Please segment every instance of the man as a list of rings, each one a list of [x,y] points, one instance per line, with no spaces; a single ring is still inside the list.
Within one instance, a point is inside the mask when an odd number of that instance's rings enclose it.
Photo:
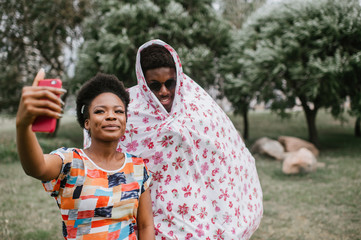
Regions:
[[[129,89],[131,101],[128,110],[128,123],[125,135],[119,145],[119,150],[123,150],[148,160],[147,165],[152,173],[153,181],[150,187],[153,206],[153,212],[157,239],[248,239],[259,225],[263,213],[262,192],[255,165],[255,161],[245,146],[229,118],[208,94],[190,78],[183,73],[181,62],[175,50],[167,44],[159,40],[151,40],[138,49],[136,64],[137,85]]]

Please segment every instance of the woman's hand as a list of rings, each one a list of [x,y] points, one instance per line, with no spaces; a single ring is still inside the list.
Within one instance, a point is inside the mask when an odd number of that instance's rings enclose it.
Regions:
[[[37,74],[35,78],[32,86],[27,86],[23,88],[16,119],[16,127],[25,129],[32,125],[37,116],[45,116],[57,119],[61,117],[63,101],[57,96],[66,92],[64,89],[57,88],[44,86],[38,86],[38,82],[45,78],[45,73],[42,68]]]
[[[137,215],[138,235],[139,239],[142,240],[154,240],[155,238],[154,224],[152,208],[152,201],[150,195],[150,190],[148,187],[148,189],[144,191],[141,195],[139,199],[139,203]]]
[[[59,175],[62,165],[62,161],[59,156],[51,155],[44,155],[34,132],[32,131],[31,126],[37,116],[41,115],[55,118],[59,118],[62,111],[62,102],[57,95],[64,93],[64,90],[51,87],[36,86],[40,80],[44,79],[45,74],[42,68],[38,73],[33,82],[33,86],[25,87],[23,89],[21,98],[16,119],[16,135],[18,154],[23,168],[26,174],[43,181],[51,180],[55,178]]]

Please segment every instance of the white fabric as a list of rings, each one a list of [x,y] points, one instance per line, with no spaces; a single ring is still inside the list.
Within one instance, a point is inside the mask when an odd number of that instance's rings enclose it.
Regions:
[[[229,118],[208,94],[190,78],[183,73],[181,62],[175,50],[161,40],[153,40],[146,43],[139,48],[136,61],[136,73],[139,84],[129,89],[131,101],[128,108],[128,119],[126,132],[119,145],[120,150],[127,151],[144,159],[153,176],[153,181],[150,187],[153,206],[154,219],[157,239],[248,239],[259,225],[263,213],[262,192],[255,165],[255,161],[246,147]],[[140,51],[151,44],[158,44],[167,48],[172,55],[176,64],[177,76],[176,92],[171,113],[167,112],[146,84],[140,64]],[[85,145],[89,145],[89,139],[86,138]]]

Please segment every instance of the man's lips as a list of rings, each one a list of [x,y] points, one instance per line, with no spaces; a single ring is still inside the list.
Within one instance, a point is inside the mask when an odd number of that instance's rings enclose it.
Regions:
[[[164,98],[160,99],[160,102],[164,105],[166,105],[170,103],[171,102],[171,98],[169,97]]]

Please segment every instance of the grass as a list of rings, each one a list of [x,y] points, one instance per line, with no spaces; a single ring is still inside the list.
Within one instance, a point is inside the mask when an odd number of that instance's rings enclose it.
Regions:
[[[44,190],[40,182],[26,175],[23,170],[17,156],[15,138],[15,123],[14,119],[4,118],[0,118],[0,194],[0,239],[15,240],[37,240],[41,239],[52,240],[65,239],[62,237],[61,218],[55,200],[50,197]],[[75,117],[66,116],[60,122],[60,127],[57,138],[51,139],[44,134],[38,134],[39,140],[44,152],[47,153],[59,147],[63,146],[72,147],[70,146],[82,147],[82,131],[75,121]]]
[[[320,142],[320,155],[317,160],[327,165],[311,174],[302,174],[291,176],[284,175],[281,170],[281,163],[263,156],[255,155],[258,172],[264,194],[264,214],[260,227],[253,236],[252,240],[306,239],[314,240],[319,239],[336,240],[361,239],[361,170],[360,166],[361,158],[361,139],[353,136],[354,119],[347,116],[344,123],[337,122],[325,112],[320,112],[317,119]],[[51,239],[58,240],[62,239],[60,217],[55,201],[45,193],[39,181],[25,175],[17,159],[13,119],[0,119],[0,239]],[[302,113],[296,113],[289,119],[283,120],[272,114],[265,112],[251,112],[250,117],[250,140],[246,142],[248,147],[257,139],[265,136],[275,139],[281,135],[294,136],[307,139],[307,130]],[[74,118],[63,118],[57,139],[49,139],[43,135],[39,136],[41,144],[46,152],[61,146],[82,146],[82,134]],[[242,130],[242,119],[238,117],[231,117],[238,129]]]
[[[320,143],[320,155],[317,160],[327,165],[311,174],[301,174],[293,176],[285,176],[281,170],[282,163],[263,156],[255,155],[258,172],[264,195],[264,215],[260,226],[251,239],[312,239],[338,239],[361,239],[361,170],[360,166],[361,160],[361,139],[353,136],[354,118],[346,118],[344,122],[335,121],[327,112],[320,112],[317,120]],[[283,120],[269,113],[262,112],[250,114],[250,129],[251,139],[247,143],[248,147],[258,138],[265,136],[275,139],[282,135],[296,136],[307,140],[307,127],[302,113],[294,114],[291,119]],[[240,128],[242,120],[233,116],[234,124]]]

